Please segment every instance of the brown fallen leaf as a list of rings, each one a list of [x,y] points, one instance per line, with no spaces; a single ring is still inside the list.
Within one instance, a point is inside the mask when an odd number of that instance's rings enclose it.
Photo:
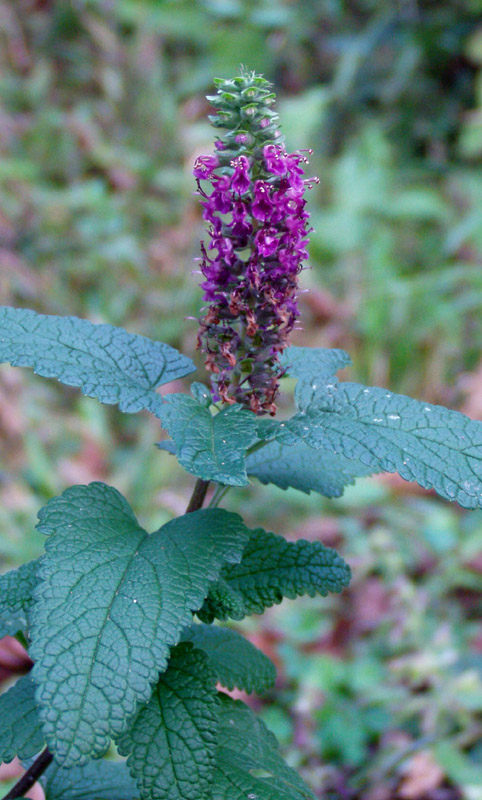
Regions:
[[[440,787],[444,779],[444,772],[434,758],[430,750],[424,750],[415,754],[408,762],[404,771],[404,775],[398,789],[398,796],[403,800],[421,800],[427,793],[431,792]]]

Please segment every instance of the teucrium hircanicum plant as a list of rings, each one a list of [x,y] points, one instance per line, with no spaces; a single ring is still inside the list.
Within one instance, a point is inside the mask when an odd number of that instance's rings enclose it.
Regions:
[[[210,623],[257,614],[285,598],[341,591],[349,583],[350,569],[339,554],[317,542],[292,541],[260,528],[249,530],[240,516],[217,506],[229,487],[247,485],[250,479],[336,498],[356,476],[392,471],[470,509],[482,506],[482,424],[453,411],[375,388],[337,381],[336,372],[350,362],[343,351],[289,346],[289,337],[298,317],[297,286],[309,231],[304,193],[314,179],[304,177],[306,156],[285,151],[269,84],[257,75],[245,73],[233,80],[216,80],[214,125],[219,131],[214,154],[200,157],[193,168],[209,235],[200,262],[205,306],[201,312],[198,341],[211,377],[211,387],[194,382],[190,394],[157,394],[157,387],[195,371],[192,361],[171,347],[119,329],[70,317],[43,316],[27,309],[0,309],[0,359],[79,388],[87,395],[131,413],[146,409],[156,416],[171,438],[162,443],[197,480],[185,514],[149,534],[140,526],[127,500],[115,489],[102,483],[71,487],[40,510],[38,529],[46,536],[45,555],[0,577],[0,635],[15,634],[27,645],[35,667],[0,697],[0,761],[9,761],[16,755],[30,763],[27,774],[6,797],[18,797],[41,775],[48,800],[141,798],[147,800],[299,800],[314,796],[279,755],[275,739],[246,705],[231,698],[216,687],[261,692],[274,684],[275,670],[268,658],[236,632]],[[296,414],[283,422],[276,419],[276,400],[284,375],[295,379]],[[102,759],[113,739],[127,763]],[[210,483],[215,490],[208,508],[202,508]]]

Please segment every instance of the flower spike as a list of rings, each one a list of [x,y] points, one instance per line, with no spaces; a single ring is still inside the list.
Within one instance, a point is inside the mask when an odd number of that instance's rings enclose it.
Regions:
[[[305,179],[303,166],[308,159],[300,152],[289,154],[285,151],[276,113],[270,108],[275,98],[269,82],[254,73],[245,73],[231,80],[216,80],[217,95],[208,98],[218,113],[209,118],[215,127],[227,129],[226,133],[215,140],[215,155],[201,155],[196,161],[193,172],[197,182],[204,218],[208,224],[209,243],[201,245],[202,258],[200,265],[204,280],[201,284],[208,307],[200,323],[197,346],[206,354],[205,365],[211,373],[212,391],[215,401],[244,404],[257,414],[276,414],[275,401],[283,371],[279,359],[299,316],[297,301],[298,275],[307,256],[309,214],[305,209],[304,191],[318,179]],[[211,191],[205,190],[205,181],[210,183]]]

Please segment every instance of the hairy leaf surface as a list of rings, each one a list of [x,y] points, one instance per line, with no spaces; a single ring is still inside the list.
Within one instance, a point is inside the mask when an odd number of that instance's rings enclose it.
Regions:
[[[137,780],[141,796],[147,800],[210,800],[217,742],[219,701],[217,696],[215,672],[210,668],[207,656],[202,651],[193,649],[191,644],[183,643],[173,649],[167,670],[161,675],[150,699],[140,710],[118,742],[120,755],[129,755],[128,762],[131,773]]]
[[[310,403],[290,420],[280,425],[277,436],[281,442],[291,444],[302,441],[314,449],[322,448],[358,460],[375,471],[398,472],[404,479],[415,482],[427,489],[433,489],[444,498],[456,501],[465,508],[474,508],[482,505],[482,423],[471,420],[461,413],[392,393],[377,387],[368,388],[354,383],[335,383],[314,391]]]
[[[230,690],[236,688],[249,692],[262,692],[273,686],[276,678],[276,671],[274,665],[266,655],[259,650],[250,642],[236,631],[230,629],[201,624],[194,624],[183,630],[183,639],[191,642],[206,653],[220,683]]]
[[[16,755],[23,759],[27,759],[35,755],[44,747],[44,736],[35,699],[35,686],[29,674],[20,678],[17,683],[0,696],[0,762],[11,762]]]
[[[251,798],[258,800],[315,800],[314,796],[298,775],[284,762],[279,753],[278,744],[274,736],[246,705],[220,693],[221,705],[217,764],[214,776],[213,800],[245,800]]]
[[[100,482],[86,486],[76,486],[50,501],[40,513],[39,530],[49,536],[39,570],[40,583],[35,593],[36,601],[31,611],[32,657],[35,661],[34,678],[39,687],[37,694],[47,741],[58,762],[66,766],[80,764],[106,750],[111,736],[122,732],[127,717],[134,713],[137,702],[146,701],[160,671],[166,667],[170,647],[179,640],[181,631],[191,620],[191,612],[201,606],[210,582],[217,579],[222,565],[240,559],[248,534],[239,516],[221,509],[200,510],[172,520],[150,536],[139,525],[127,501],[114,489]]]
[[[32,601],[32,596],[37,579],[36,574],[39,561],[35,560],[23,565],[16,570],[12,570],[0,576],[0,638],[7,635],[14,635],[19,631],[25,631],[27,627],[27,613]]]
[[[106,324],[95,324],[80,318],[42,315],[27,309],[0,307],[0,362],[9,362],[14,366],[32,367],[40,376],[56,378],[64,384],[79,387],[84,394],[106,404],[118,404],[121,411],[132,413],[147,409],[158,416],[163,399],[154,391],[159,386],[186,375],[195,370],[193,362],[172,347]]]
[[[242,595],[231,586],[224,578],[221,578],[211,584],[205,601],[202,607],[197,613],[197,615],[201,621],[209,624],[216,618],[225,620],[228,618],[235,620],[242,620],[246,615],[245,604]]]
[[[208,409],[192,397],[182,394],[174,394],[166,397],[159,415],[162,423],[175,442],[177,459],[187,471],[205,480],[212,480],[226,485],[242,486],[249,483],[245,466],[245,454],[247,449],[256,439],[256,415],[239,405],[232,405],[213,416]]]
[[[351,574],[350,568],[336,551],[318,542],[310,542],[303,540],[288,542],[282,537],[262,529],[252,531],[240,564],[225,566],[222,571],[222,577],[237,594],[242,598],[246,615],[263,613],[265,608],[281,602],[283,598],[293,598],[305,594],[312,596],[316,594],[326,595],[330,592],[340,592],[349,582]],[[205,622],[214,618],[227,619],[230,611],[219,603],[212,604],[209,597],[203,608]]]
[[[53,762],[46,771],[43,783],[46,800],[138,800],[139,792],[135,782],[130,775],[125,763],[117,763],[101,759],[89,762],[85,765],[68,768],[63,768]]]
[[[309,494],[312,490],[328,497],[340,497],[346,486],[354,483],[355,478],[370,474],[373,469],[361,463],[327,451],[320,453],[302,442],[289,446],[273,441],[248,456],[246,461],[247,473],[266,485],[272,483],[283,489],[291,487]]]

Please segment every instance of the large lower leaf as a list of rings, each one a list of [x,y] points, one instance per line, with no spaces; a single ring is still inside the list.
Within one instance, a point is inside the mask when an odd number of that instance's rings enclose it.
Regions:
[[[245,466],[245,454],[247,449],[256,439],[256,416],[249,410],[239,405],[230,406],[213,416],[208,409],[193,398],[183,394],[174,394],[166,397],[159,415],[164,428],[168,431],[174,441],[178,460],[187,471],[205,480],[212,480],[223,484],[241,486],[249,483]]]
[[[273,441],[248,456],[246,460],[247,475],[255,477],[263,484],[273,483],[282,489],[291,487],[307,493],[314,491],[329,497],[340,497],[346,486],[353,483],[356,478],[372,473],[373,469],[361,463],[327,451],[320,453],[302,442],[289,446]]]
[[[444,498],[457,501],[466,508],[474,508],[482,505],[482,423],[471,420],[463,414],[438,406],[425,403],[375,387],[368,388],[354,383],[329,384],[314,393],[310,404],[278,428],[278,440],[287,444],[302,442],[317,450],[321,448],[359,461],[375,471],[397,472],[408,481],[415,481],[424,488],[433,489]]]
[[[40,581],[31,613],[32,657],[35,661],[34,678],[39,687],[37,695],[47,741],[58,762],[66,766],[83,763],[107,750],[111,736],[122,732],[127,717],[135,711],[136,703],[147,700],[160,672],[166,667],[170,647],[179,640],[182,628],[191,621],[191,612],[201,606],[210,581],[218,579],[222,564],[239,561],[247,539],[247,531],[239,516],[220,509],[200,510],[173,520],[150,536],[140,527],[128,503],[115,489],[99,482],[86,486],[76,486],[50,501],[40,513],[39,530],[49,536],[39,570]]]
[[[196,369],[192,361],[169,346],[106,324],[95,324],[79,318],[42,315],[27,309],[0,307],[0,362],[9,362],[14,366],[32,367],[40,376],[56,378],[65,384],[78,387],[87,395],[108,404],[118,404],[121,411],[132,413],[147,409],[157,415],[163,401],[154,390],[159,386],[190,373]]]
[[[15,570],[10,571],[0,576],[0,638],[7,635],[14,635],[19,631],[25,631],[27,627],[27,613],[32,601],[32,594],[37,581],[36,574],[38,559],[27,563]]]
[[[131,777],[124,762],[120,763],[100,759],[79,767],[63,768],[54,763],[49,766],[42,781],[44,788],[46,800],[137,800],[139,793],[135,782]]]
[[[128,765],[139,786],[141,798],[148,800],[210,800],[216,749],[218,738],[218,709],[219,703],[215,686],[216,677],[204,653],[186,643],[178,645],[172,652],[168,668],[161,676],[148,703],[142,706],[129,728],[118,741],[119,752],[123,755],[129,755]]]
[[[213,785],[212,800],[279,800],[315,800],[315,796],[303,782],[296,772],[289,767],[280,756],[277,742],[274,736],[247,706],[220,693],[221,707],[219,729],[219,744]]]
[[[10,762],[16,756],[22,759],[27,759],[33,756],[41,750],[44,744],[44,737],[35,699],[35,686],[29,674],[18,680],[16,684],[0,696],[0,762]]]
[[[238,688],[247,692],[262,692],[273,686],[276,678],[276,671],[274,665],[266,655],[259,650],[250,642],[236,631],[231,629],[202,624],[194,624],[183,630],[183,640],[190,641],[198,648],[205,652],[219,682],[228,689]]]
[[[350,568],[336,551],[318,542],[310,542],[303,540],[288,542],[282,537],[260,529],[253,530],[240,563],[235,565],[226,565],[222,571],[222,578],[242,601],[245,614],[262,614],[265,608],[281,602],[283,598],[293,598],[305,594],[312,596],[316,594],[326,595],[330,592],[340,592],[349,582],[351,575]],[[223,605],[222,596],[217,595],[213,598],[210,593],[199,615],[208,623],[214,618],[225,619],[230,616],[229,609]]]

